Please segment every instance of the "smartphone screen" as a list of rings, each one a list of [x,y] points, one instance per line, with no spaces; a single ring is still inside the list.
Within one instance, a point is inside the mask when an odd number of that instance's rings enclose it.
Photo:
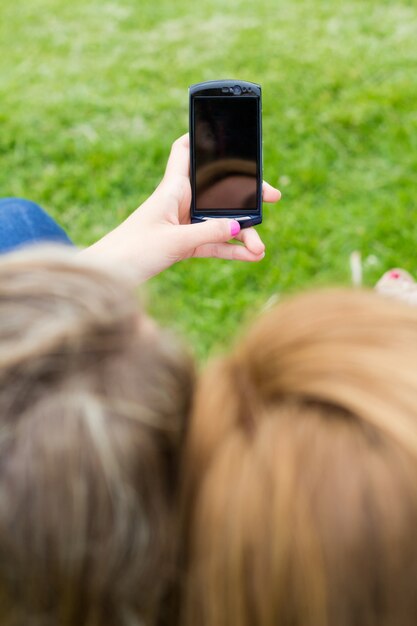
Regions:
[[[243,214],[258,212],[260,176],[259,149],[260,141],[259,98],[230,96],[226,97],[218,96],[214,97],[195,97],[193,102],[194,110],[194,130],[195,212],[239,211]]]

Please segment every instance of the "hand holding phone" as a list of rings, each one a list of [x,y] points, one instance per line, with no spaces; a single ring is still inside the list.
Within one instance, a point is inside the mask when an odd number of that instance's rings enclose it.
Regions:
[[[239,232],[239,223],[233,219],[219,219],[190,224],[190,212],[191,190],[189,175],[189,158],[190,152],[188,133],[173,143],[164,177],[152,195],[121,224],[90,247],[80,253],[95,262],[112,267],[116,264],[127,270],[137,284],[155,275],[178,261],[192,257],[208,257],[251,262],[261,261],[264,254],[264,245],[257,231],[253,228],[244,229],[236,234],[235,227]],[[279,191],[268,184],[263,182],[263,201],[268,202],[277,202],[280,197]]]
[[[262,145],[261,112],[261,87],[253,83],[235,80],[222,80],[196,84],[190,87],[190,172],[192,191],[191,222],[200,222],[211,218],[226,217],[238,220],[242,228],[261,223],[262,219]]]

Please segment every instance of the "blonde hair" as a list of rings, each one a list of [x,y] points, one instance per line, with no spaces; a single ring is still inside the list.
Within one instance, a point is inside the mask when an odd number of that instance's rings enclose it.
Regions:
[[[262,316],[229,356],[214,361],[203,374],[198,387],[189,436],[184,473],[185,547],[186,575],[183,602],[183,626],[396,626],[414,624],[417,618],[417,311],[403,304],[389,301],[373,293],[343,290],[303,295],[284,302]]]
[[[0,259],[0,625],[11,626],[132,626],[154,622],[161,597],[172,574],[175,530],[174,504],[177,481],[177,461],[193,385],[193,368],[190,358],[171,337],[152,327],[140,310],[131,287],[122,277],[85,264],[76,254],[51,248],[20,252]]]

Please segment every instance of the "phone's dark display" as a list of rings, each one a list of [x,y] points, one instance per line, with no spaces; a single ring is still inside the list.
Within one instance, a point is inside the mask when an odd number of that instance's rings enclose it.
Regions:
[[[234,97],[198,98],[194,98],[195,171],[195,211],[210,211],[233,210],[252,212],[257,211],[259,154],[258,102],[257,98]]]

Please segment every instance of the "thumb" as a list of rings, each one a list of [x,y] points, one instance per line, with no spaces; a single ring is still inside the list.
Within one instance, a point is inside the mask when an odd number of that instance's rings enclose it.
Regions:
[[[180,227],[181,235],[181,245],[184,253],[188,252],[193,249],[199,246],[212,243],[222,243],[226,242],[237,235],[241,229],[239,222],[236,220],[224,218],[212,218],[203,222],[194,224],[185,225]]]

